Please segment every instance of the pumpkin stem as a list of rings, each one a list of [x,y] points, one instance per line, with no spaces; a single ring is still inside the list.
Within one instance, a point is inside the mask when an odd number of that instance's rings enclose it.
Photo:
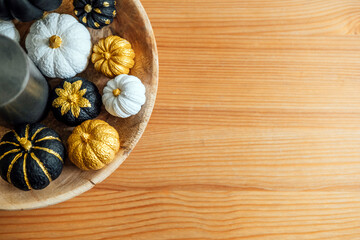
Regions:
[[[90,138],[90,134],[86,133],[83,133],[81,136],[82,141],[86,143],[88,142]]]
[[[46,18],[49,14],[48,12],[44,11],[42,18],[42,19]]]
[[[56,35],[54,35],[50,37],[49,42],[49,46],[54,49],[58,48],[60,47],[62,43],[62,39],[58,36]]]
[[[22,147],[28,152],[30,151],[28,150],[30,150],[32,146],[31,142],[27,139],[25,138],[21,138],[19,142]]]
[[[90,13],[92,10],[92,6],[89,4],[87,4],[84,8],[84,10],[88,13]]]
[[[103,55],[106,60],[110,59],[111,58],[111,54],[108,52],[104,52]]]
[[[116,98],[117,97],[121,94],[121,90],[118,88],[113,90],[113,94]]]

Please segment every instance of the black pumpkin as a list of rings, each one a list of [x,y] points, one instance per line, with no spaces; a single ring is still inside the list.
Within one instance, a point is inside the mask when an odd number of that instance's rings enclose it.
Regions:
[[[54,88],[50,94],[50,104],[53,112],[56,119],[70,126],[74,126],[78,125],[87,120],[95,118],[99,115],[101,110],[102,102],[101,96],[95,84],[83,78],[75,77],[75,78],[63,80],[59,85]]]
[[[51,181],[56,179],[62,172],[64,157],[65,159],[65,148],[58,134],[53,130],[39,123],[22,125],[5,134],[1,140],[0,145],[0,174],[3,179],[18,188],[25,191],[33,189],[42,189],[49,185]]]
[[[116,1],[114,0],[74,0],[73,4],[75,8],[74,11],[75,15],[79,18],[79,21],[89,28],[99,29],[112,23],[114,18],[116,15],[116,7],[115,9]]]
[[[34,20],[39,19],[44,15],[44,11],[52,11],[58,8],[61,4],[63,0],[0,0],[0,20],[8,20],[17,19],[23,22],[26,22]]]

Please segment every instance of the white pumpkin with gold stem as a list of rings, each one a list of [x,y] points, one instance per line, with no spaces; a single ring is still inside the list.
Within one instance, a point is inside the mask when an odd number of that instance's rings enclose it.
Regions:
[[[30,31],[26,39],[26,47],[29,56],[34,63],[35,63],[45,76],[52,78],[70,78],[85,70],[88,64],[88,60],[91,52],[91,37],[89,31],[71,15],[53,13],[48,15],[44,18],[36,22],[31,26]]]
[[[146,91],[145,87],[142,83],[139,78],[130,75],[122,74],[109,81],[103,91],[102,101],[106,109],[111,115],[116,116],[122,118],[126,118],[136,114],[140,111],[142,106],[146,102],[146,97],[145,93]]]

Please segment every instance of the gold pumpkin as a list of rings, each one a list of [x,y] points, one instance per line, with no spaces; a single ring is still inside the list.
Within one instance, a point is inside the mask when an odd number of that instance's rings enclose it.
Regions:
[[[130,70],[135,64],[134,60],[135,56],[134,50],[132,48],[130,43],[126,40],[118,36],[112,36],[114,35],[101,39],[93,48],[93,53],[91,57],[91,60],[96,70],[103,73],[106,76],[110,78],[123,74],[128,74]]]
[[[68,155],[70,160],[79,168],[83,170],[97,170],[102,168],[114,160],[116,154],[120,147],[119,133],[114,128],[107,123],[101,120],[87,120],[75,128],[73,132],[68,139]]]

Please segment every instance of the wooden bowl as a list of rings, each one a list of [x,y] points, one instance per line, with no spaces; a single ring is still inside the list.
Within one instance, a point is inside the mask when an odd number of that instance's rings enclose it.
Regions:
[[[136,54],[135,61],[135,65],[130,74],[139,77],[146,87],[146,94],[147,100],[141,111],[135,116],[125,119],[116,118],[107,113],[103,106],[100,116],[96,119],[103,119],[118,130],[121,141],[121,148],[115,159],[111,164],[100,170],[96,171],[82,171],[77,168],[67,159],[62,174],[46,188],[42,190],[33,190],[26,192],[20,190],[0,179],[0,209],[7,210],[16,210],[40,208],[61,202],[72,198],[90,189],[96,184],[102,181],[118,168],[127,157],[138,142],[146,127],[151,115],[155,102],[158,83],[158,58],[156,44],[152,28],[146,13],[139,0],[118,0],[117,9],[118,13],[116,18],[111,25],[100,30],[89,29],[91,34],[93,43],[104,37],[111,35],[118,35],[126,39],[131,43]],[[85,72],[78,75],[84,77],[96,84],[101,92],[109,79],[94,70],[93,63],[89,63],[89,65]],[[55,120],[51,112],[42,123],[56,130],[65,142],[73,129]],[[21,43],[24,47],[25,38],[32,23],[15,23],[21,35]],[[70,14],[73,15],[73,9],[72,0],[64,0],[62,6],[54,12]],[[0,138],[10,129],[4,127],[0,127]],[[52,87],[61,81],[58,79],[49,79],[49,82]]]

